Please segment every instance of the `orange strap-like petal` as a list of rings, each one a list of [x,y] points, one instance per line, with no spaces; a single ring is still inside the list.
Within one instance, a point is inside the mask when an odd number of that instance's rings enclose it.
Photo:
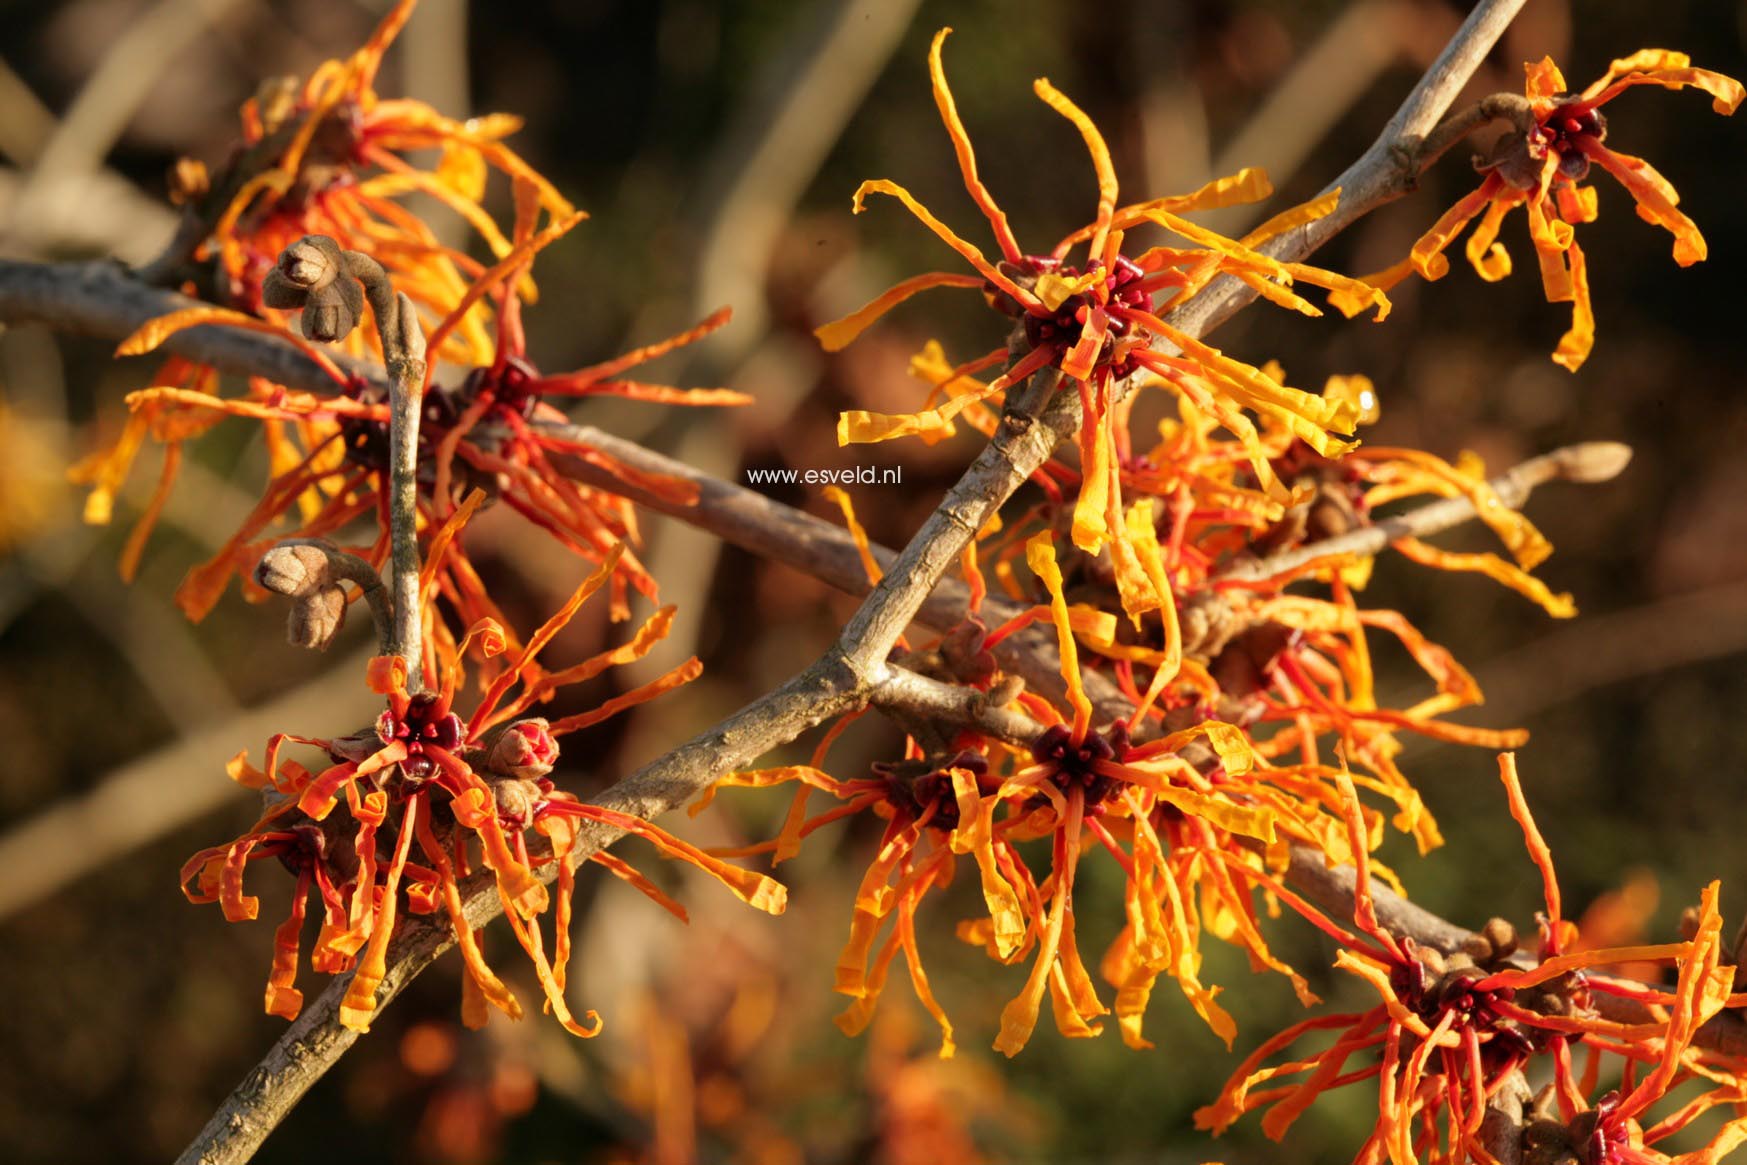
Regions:
[[[443,846],[429,825],[429,815],[420,815],[416,825],[416,835],[426,857],[437,870],[444,904],[462,953],[467,972],[466,982],[471,983],[484,1000],[514,1019],[521,1019],[522,1009],[518,1000],[492,971],[486,963],[479,945],[479,936],[467,922],[454,871]]]
[[[648,701],[696,679],[703,672],[702,664],[695,656],[656,679],[608,700],[593,710],[552,722],[549,730],[553,736],[561,736],[597,724],[629,708]]]
[[[1105,239],[1111,228],[1118,191],[1117,179],[1107,145],[1089,116],[1044,78],[1038,78],[1033,84],[1035,94],[1053,109],[1074,124],[1081,134],[1093,163],[1098,185],[1099,199],[1088,251],[1094,257],[1100,256],[1104,250]]]
[[[1428,281],[1440,280],[1448,271],[1449,263],[1443,252],[1468,224],[1504,187],[1503,179],[1495,173],[1489,173],[1480,186],[1448,209],[1415,243],[1410,253],[1410,259],[1415,269]]]
[[[1092,706],[1084,691],[1070,616],[1063,591],[1063,577],[1058,565],[1050,534],[1046,529],[1026,542],[1026,562],[1049,592],[1051,614],[1056,627],[1062,674],[1068,689],[1068,697],[1074,711],[1073,739],[1077,742],[1084,738],[1091,722]]]
[[[846,492],[833,484],[825,488],[823,492],[826,499],[836,504],[842,514],[847,529],[857,549],[870,588],[877,586],[883,576],[883,571],[871,552],[869,538],[864,528],[856,517],[851,499]]]
[[[426,337],[427,348],[434,352],[448,335],[458,326],[473,306],[505,280],[513,275],[542,249],[567,233],[588,216],[579,211],[561,217],[539,233],[514,248],[500,261],[472,283],[464,295],[457,301],[448,314]],[[436,365],[433,360],[427,368],[427,384],[430,371]]]
[[[231,309],[216,307],[196,307],[178,310],[148,321],[123,340],[114,352],[117,357],[146,354],[156,349],[175,333],[194,326],[219,325],[263,333],[292,344],[317,364],[343,389],[349,385],[349,379],[320,347],[281,326]]]
[[[957,235],[916,200],[905,188],[885,179],[864,181],[854,194],[852,205],[853,213],[861,214],[867,193],[881,193],[896,198],[919,220],[938,237],[970,263],[983,277],[1027,308],[1039,307],[1036,297],[988,262],[980,250]]]
[[[1523,793],[1517,772],[1514,752],[1503,752],[1498,757],[1500,778],[1505,787],[1511,814],[1522,830],[1530,856],[1541,876],[1543,882],[1544,900],[1549,921],[1555,926],[1562,917],[1560,893],[1550,851],[1534,820]]]
[[[974,150],[964,126],[958,115],[955,103],[946,79],[941,57],[942,44],[953,29],[947,27],[939,30],[932,41],[929,56],[929,67],[933,96],[954,149],[965,185],[970,196],[988,220],[1003,254],[1009,262],[1018,263],[1024,256],[1014,236],[1005,215],[978,176]],[[827,344],[827,350],[836,350]]]
[[[386,974],[386,952],[397,914],[399,885],[420,815],[426,803],[422,796],[408,799],[395,851],[383,885],[383,897],[380,913],[373,926],[368,946],[339,1007],[339,1018],[343,1026],[355,1031],[367,1031],[376,1006],[375,994]]]
[[[912,277],[901,282],[849,314],[815,329],[814,333],[823,349],[828,352],[836,352],[848,346],[871,324],[895,307],[922,291],[939,287],[981,288],[984,283],[983,277],[942,272],[932,272]]]
[[[1579,247],[1574,241],[1566,251],[1572,288],[1572,322],[1570,328],[1561,338],[1552,356],[1553,361],[1573,372],[1577,371],[1587,359],[1593,347],[1595,336],[1595,320],[1591,303],[1585,258]]]
[[[1391,543],[1392,548],[1416,562],[1441,569],[1482,573],[1537,603],[1554,618],[1569,618],[1575,616],[1577,609],[1570,593],[1555,593],[1541,580],[1494,554],[1445,551],[1413,538],[1402,538]]]
[[[569,373],[540,379],[530,386],[533,391],[576,392],[680,348],[694,343],[726,325],[731,320],[732,308],[723,306],[697,325],[660,341],[635,348],[610,360]]]
[[[509,688],[518,680],[537,654],[564,628],[584,602],[601,588],[611,577],[626,549],[622,542],[615,545],[607,554],[599,567],[583,580],[567,600],[527,641],[523,648],[487,690],[468,724],[469,737],[473,737],[502,718],[497,706]]]
[[[890,415],[852,409],[840,414],[837,433],[839,444],[870,443],[911,435],[926,436],[950,432],[952,418],[969,406],[1004,390],[1043,368],[1056,358],[1056,350],[1048,345],[1033,350],[993,381],[949,400],[938,407],[912,414]]]
[[[1708,253],[1708,247],[1696,224],[1676,207],[1678,196],[1671,184],[1647,160],[1612,150],[1586,137],[1577,139],[1579,146],[1587,157],[1598,163],[1625,186],[1636,202],[1640,217],[1669,231],[1674,237],[1673,257],[1678,265],[1685,267],[1704,260]]]
[[[1023,991],[1005,1006],[1001,1015],[1000,1030],[993,1047],[1010,1058],[1023,1049],[1035,1028],[1044,992],[1055,970],[1068,913],[1071,908],[1073,880],[1079,858],[1081,824],[1083,817],[1083,796],[1076,788],[1068,795],[1066,816],[1057,827],[1053,875],[1055,886],[1032,969]]]

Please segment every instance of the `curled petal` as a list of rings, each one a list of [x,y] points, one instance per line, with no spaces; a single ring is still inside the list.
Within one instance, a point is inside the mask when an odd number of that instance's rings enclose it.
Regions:
[[[386,974],[386,952],[397,915],[399,886],[420,815],[426,804],[425,797],[414,797],[408,800],[395,851],[384,882],[381,908],[373,927],[365,954],[355,973],[339,1008],[339,1018],[343,1026],[355,1031],[367,1031],[376,1006],[375,994]]]
[[[1023,913],[1017,896],[1000,872],[993,848],[993,812],[998,799],[981,797],[973,774],[961,768],[952,768],[949,773],[959,811],[959,824],[950,837],[950,847],[955,854],[973,854],[978,867],[984,898],[993,926],[993,940],[1000,958],[1005,959],[1018,949],[1026,930]]]
[[[416,824],[416,834],[424,854],[437,871],[444,906],[450,918],[468,973],[466,980],[482,999],[513,1019],[522,1018],[522,1007],[516,998],[486,964],[478,943],[478,935],[467,921],[456,878],[444,846],[430,827],[428,815],[421,815]],[[481,1013],[475,1016],[480,1022],[472,1026],[481,1026],[484,1021]]]
[[[1595,320],[1591,303],[1586,265],[1583,253],[1574,241],[1567,251],[1573,293],[1572,300],[1573,307],[1571,328],[1563,335],[1552,357],[1553,361],[1574,372],[1582,366],[1593,348],[1595,336]]]
[[[1042,531],[1026,542],[1026,561],[1050,594],[1052,617],[1055,623],[1063,677],[1068,689],[1068,698],[1075,712],[1073,740],[1082,740],[1090,724],[1092,707],[1084,691],[1078,663],[1077,650],[1063,588],[1063,579],[1048,531]]]
[[[311,876],[307,870],[300,874],[294,892],[289,915],[275,931],[273,961],[265,994],[265,1012],[288,1020],[295,1019],[301,1008],[303,996],[294,986],[300,952],[300,934],[304,921]]]
[[[1578,143],[1585,155],[1599,164],[1624,185],[1635,200],[1640,217],[1669,231],[1674,237],[1673,257],[1678,265],[1685,267],[1704,260],[1708,253],[1707,245],[1696,224],[1676,207],[1678,196],[1671,184],[1646,160],[1612,150],[1588,138],[1581,138]]]
[[[1505,183],[1497,173],[1489,173],[1480,186],[1455,204],[1417,240],[1410,253],[1410,260],[1420,275],[1429,281],[1441,279],[1448,271],[1448,260],[1442,253],[1468,224],[1489,202],[1503,191]]]

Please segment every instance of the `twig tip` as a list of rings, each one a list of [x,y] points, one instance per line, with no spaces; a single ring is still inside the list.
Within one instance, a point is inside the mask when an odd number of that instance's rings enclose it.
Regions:
[[[1633,449],[1624,443],[1609,441],[1594,441],[1571,446],[1563,460],[1562,475],[1568,480],[1579,483],[1599,483],[1611,480],[1623,472],[1633,457]]]

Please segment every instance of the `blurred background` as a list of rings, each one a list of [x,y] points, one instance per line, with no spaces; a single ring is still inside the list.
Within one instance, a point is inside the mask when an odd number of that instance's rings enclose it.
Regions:
[[[846,406],[898,411],[919,394],[904,365],[930,336],[960,357],[989,348],[989,323],[975,297],[948,293],[909,305],[840,356],[824,357],[808,332],[902,276],[941,265],[945,251],[893,204],[852,219],[849,195],[864,177],[890,177],[980,241],[927,87],[927,40],[948,23],[947,68],[988,184],[1037,250],[1091,216],[1096,188],[1073,129],[1031,97],[1029,80],[1046,74],[1100,123],[1130,199],[1184,190],[1243,165],[1266,166],[1281,193],[1273,204],[1213,219],[1228,231],[1314,193],[1364,149],[1464,14],[1447,0],[1202,0],[1097,6],[981,0],[593,0],[505,5],[423,0],[377,84],[457,116],[504,110],[527,119],[511,143],[594,217],[539,260],[542,301],[526,314],[532,358],[551,371],[591,363],[732,303],[736,322],[710,343],[653,367],[650,379],[747,390],[757,403],[734,412],[603,406],[582,416],[734,480],[750,468],[903,464],[903,486],[851,490],[873,538],[899,546],[975,452],[972,440],[837,449],[833,420]],[[1217,341],[1247,360],[1280,359],[1296,385],[1355,371],[1376,379],[1384,412],[1369,441],[1480,453],[1494,469],[1571,441],[1627,440],[1638,456],[1609,487],[1549,486],[1528,509],[1560,551],[1540,572],[1583,610],[1564,624],[1492,584],[1383,560],[1367,602],[1400,609],[1476,671],[1490,698],[1476,722],[1533,730],[1520,760],[1529,796],[1577,907],[1628,885],[1662,934],[1705,880],[1723,878],[1725,912],[1747,909],[1747,849],[1741,845],[1747,687],[1747,415],[1737,273],[1747,261],[1744,126],[1713,115],[1703,95],[1640,89],[1609,107],[1610,144],[1652,159],[1710,239],[1711,261],[1686,271],[1606,178],[1599,223],[1584,229],[1600,339],[1578,376],[1548,361],[1569,311],[1542,301],[1520,215],[1504,229],[1519,274],[1486,287],[1460,262],[1442,283],[1401,287],[1388,323],[1309,321],[1266,307],[1246,311]],[[273,924],[231,925],[176,893],[180,862],[253,820],[222,761],[276,731],[338,733],[365,721],[362,620],[324,657],[286,647],[278,612],[229,598],[199,627],[185,624],[168,595],[246,513],[265,461],[249,426],[223,426],[199,443],[132,588],[116,579],[119,546],[156,477],[156,452],[142,458],[110,528],[83,527],[65,465],[112,437],[150,365],[112,362],[110,345],[21,327],[0,334],[0,999],[0,1160],[142,1162],[171,1158],[283,1028],[258,1012]],[[1250,1120],[1216,1144],[1189,1126],[1242,1053],[1297,1015],[1287,985],[1211,948],[1208,972],[1241,1024],[1230,1055],[1163,983],[1148,1017],[1157,1052],[1040,1033],[1013,1063],[988,1050],[1000,1007],[1023,979],[952,939],[953,904],[936,902],[921,943],[962,1048],[948,1063],[899,976],[870,1035],[849,1041],[832,1028],[831,968],[875,833],[823,830],[788,869],[790,912],[772,921],[704,885],[674,886],[695,917],[688,929],[620,885],[584,878],[571,999],[606,1016],[605,1034],[584,1044],[539,1019],[464,1032],[453,955],[419,979],[265,1145],[259,1161],[584,1162],[801,1161],[1261,1162],[1281,1159]],[[307,72],[360,44],[386,5],[378,0],[0,1],[0,255],[147,260],[172,233],[165,172],[181,155],[219,164],[236,135],[236,108],[266,77]],[[853,605],[816,583],[651,516],[647,560],[681,619],[661,653],[585,694],[641,682],[695,651],[708,667],[699,683],[596,731],[566,781],[587,794],[809,663]],[[1450,842],[1424,862],[1391,849],[1418,900],[1470,926],[1495,913],[1528,923],[1540,895],[1486,753],[1417,744],[1405,759]],[[1551,52],[1576,88],[1639,46],[1686,49],[1705,67],[1747,75],[1747,5],[1725,0],[1634,5],[1533,0],[1469,92],[1520,89],[1522,61]],[[490,515],[476,523],[474,551],[513,622],[530,627],[576,585],[582,566],[521,523]],[[1384,267],[1475,180],[1462,146],[1426,177],[1419,192],[1371,216],[1317,257],[1344,272]],[[1284,1152],[1292,1160],[1349,1160],[1371,1122],[1364,1088],[1302,1118]],[[787,799],[728,794],[683,833],[710,845],[769,837]],[[1322,973],[1330,953],[1296,926],[1270,935],[1334,999],[1363,997]],[[849,777],[896,747],[896,733],[870,723],[843,739],[832,767]],[[1115,932],[1115,876],[1092,861],[1082,934]],[[587,610],[547,658],[576,659],[624,632]],[[495,930],[487,947],[524,1000],[539,995]],[[281,916],[288,887],[259,870],[263,920]],[[829,513],[799,488],[775,496]]]

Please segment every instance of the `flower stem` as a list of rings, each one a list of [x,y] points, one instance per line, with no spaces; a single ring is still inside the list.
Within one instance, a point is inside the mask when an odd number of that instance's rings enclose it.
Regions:
[[[422,606],[419,593],[420,558],[417,539],[417,468],[418,434],[426,369],[424,336],[414,306],[404,293],[396,294],[382,265],[363,253],[352,251],[344,252],[347,269],[362,285],[373,312],[390,382],[390,478],[388,491],[392,573],[392,652],[406,663],[408,692],[416,693],[424,687],[422,648]]]
[[[392,651],[406,663],[408,692],[415,693],[423,689],[421,605],[419,593],[420,558],[417,540],[417,453],[424,366],[422,359],[394,367],[391,388],[390,438],[391,450],[389,500],[393,600]]]

